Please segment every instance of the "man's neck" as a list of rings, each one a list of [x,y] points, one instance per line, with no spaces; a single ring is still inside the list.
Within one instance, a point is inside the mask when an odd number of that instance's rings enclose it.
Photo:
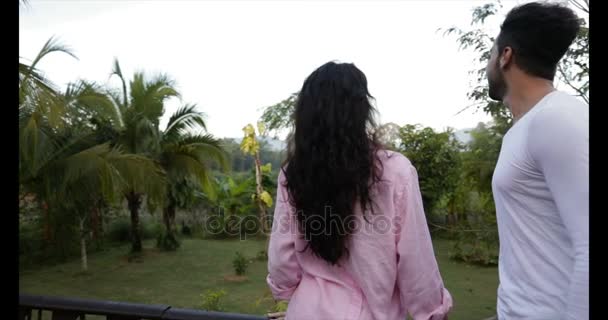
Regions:
[[[512,86],[503,101],[508,106],[512,113],[514,120],[517,121],[530,110],[548,94],[556,90],[554,87],[552,82],[548,80],[535,78],[529,78],[517,82],[517,85]]]

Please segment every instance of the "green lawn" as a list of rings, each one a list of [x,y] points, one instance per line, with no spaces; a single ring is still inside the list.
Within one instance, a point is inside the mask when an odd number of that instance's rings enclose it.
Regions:
[[[20,272],[20,292],[34,294],[91,298],[155,304],[167,304],[178,307],[198,308],[202,301],[200,295],[208,289],[223,289],[228,293],[222,300],[225,311],[264,314],[273,304],[265,283],[266,269],[266,261],[254,261],[247,270],[247,280],[239,283],[226,281],[223,276],[233,274],[232,260],[236,251],[241,251],[245,256],[253,258],[265,245],[265,240],[193,240],[185,239],[177,252],[169,253],[161,252],[151,249],[146,250],[143,263],[129,263],[126,258],[127,246],[107,250],[93,255],[89,257],[89,274],[81,274],[79,260],[59,265],[23,271]],[[497,284],[497,269],[472,266],[448,260],[449,242],[438,238],[435,242],[435,249],[445,284],[454,297],[455,306],[449,320],[459,319],[474,320],[494,315]],[[150,248],[154,245],[150,242],[145,245]]]

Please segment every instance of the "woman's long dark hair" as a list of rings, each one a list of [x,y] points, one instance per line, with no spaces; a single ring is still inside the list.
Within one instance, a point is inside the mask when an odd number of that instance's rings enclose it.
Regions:
[[[373,133],[376,127],[374,116],[376,111],[371,102],[372,97],[368,91],[366,77],[354,64],[329,62],[318,68],[306,79],[298,96],[293,116],[295,127],[288,140],[288,150],[284,170],[290,203],[296,208],[299,229],[307,241],[308,246],[314,254],[332,264],[336,264],[340,258],[348,253],[347,240],[354,228],[353,219],[357,203],[363,211],[373,210],[370,192],[372,185],[380,180],[382,167],[377,158],[377,150],[381,147]]]

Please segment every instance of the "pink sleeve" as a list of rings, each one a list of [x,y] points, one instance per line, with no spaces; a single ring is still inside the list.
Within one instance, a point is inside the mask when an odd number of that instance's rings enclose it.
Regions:
[[[397,191],[396,210],[397,216],[400,221],[397,236],[398,266],[398,273],[397,280],[400,291],[401,304],[415,320],[437,320],[444,319],[452,306],[452,298],[450,294],[444,287],[435,257],[430,235],[426,220],[419,188],[417,172],[412,165],[408,164],[405,186]]]
[[[295,238],[297,235],[297,226],[292,218],[294,211],[288,201],[287,192],[283,184],[285,183],[282,169],[279,175],[276,205],[274,213],[273,222],[268,251],[268,271],[267,282],[275,299],[280,300],[289,300],[300,282],[302,272],[295,254]]]

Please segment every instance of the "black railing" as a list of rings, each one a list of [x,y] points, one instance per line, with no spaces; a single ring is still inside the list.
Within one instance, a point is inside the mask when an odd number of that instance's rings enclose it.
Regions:
[[[122,302],[106,301],[75,298],[40,296],[21,294],[19,296],[19,320],[42,320],[42,311],[51,311],[53,320],[85,320],[87,315],[92,315],[105,316],[107,320],[188,320],[268,320],[266,316],[216,312],[189,309],[175,308],[168,305],[152,305]]]

